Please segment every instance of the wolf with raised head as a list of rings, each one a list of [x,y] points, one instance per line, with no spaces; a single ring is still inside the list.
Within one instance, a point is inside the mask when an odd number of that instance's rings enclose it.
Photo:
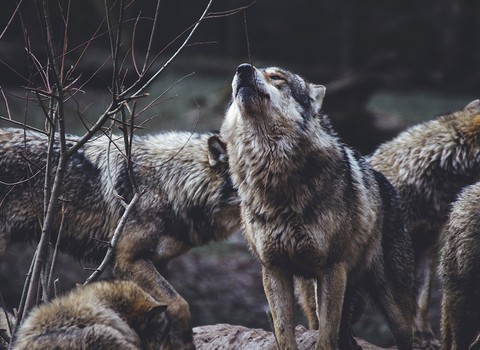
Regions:
[[[480,348],[480,216],[480,182],[464,189],[458,198],[453,204],[451,213],[442,234],[443,247],[441,252],[440,267],[443,288],[441,321],[442,349],[447,350],[464,350]]]
[[[355,349],[357,345],[352,337],[349,323],[354,300],[359,290],[366,291],[385,316],[400,350],[412,349],[413,281],[413,256],[410,239],[403,227],[403,219],[397,207],[398,199],[393,188],[381,174],[373,170],[359,154],[342,143],[331,127],[328,118],[320,111],[326,88],[309,83],[297,75],[275,67],[259,69],[246,63],[238,67],[232,83],[232,101],[221,128],[221,138],[226,141],[233,183],[238,189],[246,238],[253,252],[262,264],[263,284],[272,314],[275,333],[280,349],[297,349],[293,321],[294,276],[314,281],[317,301],[316,311],[320,323],[316,349]]]
[[[411,127],[399,134],[396,138],[381,145],[368,159],[374,168],[384,174],[397,190],[401,198],[401,205],[406,215],[407,228],[411,233],[414,248],[417,276],[417,298],[418,308],[414,319],[415,335],[419,346],[423,348],[438,348],[439,346],[432,331],[428,316],[430,296],[436,273],[439,238],[442,228],[447,220],[450,206],[458,194],[464,187],[480,180],[480,101],[476,100],[471,102],[463,109]]]
[[[165,314],[167,304],[156,301],[135,283],[131,281],[102,281],[79,287],[71,291],[67,295],[57,298],[32,310],[20,327],[14,338],[12,350],[74,349],[103,350],[127,349],[134,350],[168,350],[173,349],[168,342],[167,333],[170,325],[168,318]]]
[[[116,278],[133,280],[154,297],[170,304],[167,313],[172,320],[171,341],[175,349],[193,349],[193,340],[188,304],[161,275],[170,260],[196,246],[225,238],[240,227],[239,199],[232,185],[228,171],[228,160],[224,146],[216,133],[165,132],[158,134],[134,138],[131,151],[132,157],[133,176],[142,194],[129,216],[115,251],[113,271]],[[55,242],[60,223],[64,219],[64,229],[60,239],[60,250],[78,259],[96,262],[103,258],[115,228],[124,210],[118,198],[120,196],[128,203],[133,196],[133,188],[128,173],[126,160],[121,151],[124,147],[123,138],[119,137],[113,139],[103,136],[89,142],[69,159],[66,169],[60,197],[62,209],[58,211],[55,228],[50,241]],[[47,152],[47,137],[37,132],[3,128],[0,132],[0,256],[9,243],[37,240],[41,232],[39,223],[43,212],[43,194],[44,174]],[[53,152],[54,161],[59,155],[57,142]],[[78,138],[69,136],[68,148]]]

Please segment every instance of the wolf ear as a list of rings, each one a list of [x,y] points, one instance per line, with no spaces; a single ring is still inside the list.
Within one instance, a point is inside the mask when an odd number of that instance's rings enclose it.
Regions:
[[[167,309],[168,305],[169,304],[159,302],[154,305],[147,311],[145,315],[147,324],[156,323],[161,319],[162,319],[162,314],[164,314]]]
[[[310,95],[314,102],[313,106],[316,111],[318,111],[321,109],[326,90],[325,86],[318,84],[310,84]]]
[[[156,317],[157,317],[163,313],[167,310],[168,304],[159,302],[156,305],[152,306],[152,307],[148,312],[149,317],[153,318]]]
[[[472,102],[468,103],[464,109],[465,112],[470,112],[471,114],[478,113],[480,110],[480,100],[476,99],[478,100],[470,101]]]
[[[208,158],[210,166],[213,167],[217,166],[220,163],[227,163],[228,160],[226,146],[220,139],[218,136],[215,135],[208,138]]]

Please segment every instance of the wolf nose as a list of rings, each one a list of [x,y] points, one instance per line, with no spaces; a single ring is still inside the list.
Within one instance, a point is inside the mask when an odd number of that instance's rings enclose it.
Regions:
[[[253,66],[247,63],[243,63],[237,67],[237,74],[238,74],[240,78],[245,77],[251,76],[253,73]]]

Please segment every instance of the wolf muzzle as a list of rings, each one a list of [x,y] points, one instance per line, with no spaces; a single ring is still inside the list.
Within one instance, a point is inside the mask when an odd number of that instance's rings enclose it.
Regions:
[[[250,88],[255,89],[255,78],[254,67],[249,64],[245,63],[238,66],[236,71],[237,79],[236,86],[237,84],[237,89],[244,88]]]
[[[251,101],[251,102],[257,97],[265,98],[269,99],[269,95],[266,90],[262,81],[258,75],[255,67],[247,63],[243,63],[237,67],[237,69],[234,83],[235,87],[235,95],[241,94],[244,97],[248,99],[243,102]]]

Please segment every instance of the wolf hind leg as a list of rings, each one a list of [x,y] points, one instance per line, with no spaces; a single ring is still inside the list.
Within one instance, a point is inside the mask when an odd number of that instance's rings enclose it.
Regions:
[[[301,307],[307,320],[308,324],[308,328],[312,330],[318,330],[319,326],[316,308],[316,302],[315,283],[313,279],[307,279],[300,277],[295,277],[294,279],[295,293],[297,300]]]
[[[392,272],[386,274],[383,270],[375,272],[370,272],[368,288],[371,299],[386,319],[389,326],[394,336],[398,350],[411,350],[413,347],[413,318],[415,301],[413,288],[412,284],[407,281],[403,282],[400,275],[394,276]]]
[[[347,285],[347,290],[345,294],[342,312],[342,319],[339,334],[339,345],[341,350],[361,350],[362,348],[355,339],[352,327],[361,317],[367,305],[367,298],[365,290],[356,285],[352,288]]]

